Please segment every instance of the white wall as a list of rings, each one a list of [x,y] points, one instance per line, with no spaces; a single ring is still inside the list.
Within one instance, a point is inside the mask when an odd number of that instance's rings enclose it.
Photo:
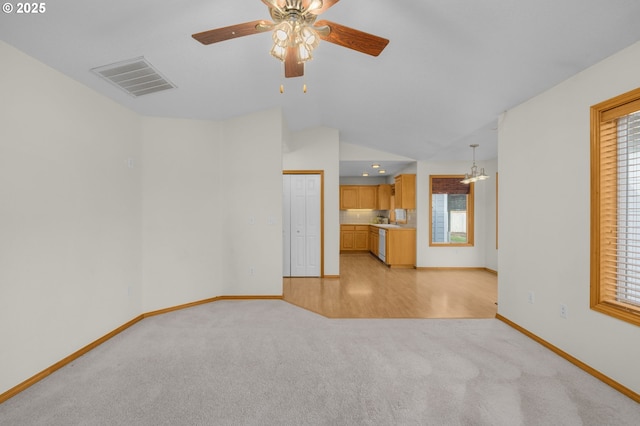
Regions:
[[[222,212],[225,205],[221,186],[222,174],[220,157],[222,124],[206,121],[183,120],[160,118],[143,118],[142,154],[143,262],[143,311],[147,312],[226,294],[221,272],[223,241],[220,237],[221,233]]]
[[[443,175],[464,174],[470,172],[471,162],[442,162],[438,163],[422,162],[417,162],[417,179],[416,183],[417,199],[417,267],[486,267],[497,271],[497,266],[495,249],[495,173],[496,160],[477,162],[478,167],[484,168],[490,179],[475,184],[474,195],[474,247],[429,247],[429,175]]]
[[[292,134],[291,140],[288,146],[291,151],[283,153],[283,170],[324,170],[324,275],[339,275],[339,161],[340,151],[339,134],[337,130],[321,127]]]
[[[218,123],[213,122],[146,117],[143,121],[143,242],[144,312],[151,311],[222,295],[282,295],[282,233],[281,179],[283,124],[281,110],[271,110]]]
[[[141,307],[140,202],[140,121],[136,115],[0,41],[0,252],[0,394],[139,315]],[[128,167],[127,158],[133,158],[134,169]]]
[[[476,163],[485,168],[485,173],[490,176],[489,180],[480,183],[475,187],[476,191],[480,186],[483,193],[485,216],[484,224],[479,222],[479,226],[482,226],[485,234],[484,243],[484,247],[485,267],[494,271],[498,271],[498,255],[496,231],[497,223],[496,219],[497,211],[496,199],[497,195],[497,189],[496,185],[499,181],[499,176],[495,175],[498,171],[498,159],[493,159]]]
[[[640,359],[640,328],[590,310],[589,305],[590,279],[590,106],[640,86],[640,43],[637,43],[542,94],[505,113],[499,125],[499,166],[500,170],[499,225],[499,313],[636,392],[640,392],[640,369],[630,367]],[[559,318],[560,303],[568,305],[568,319]],[[527,294],[534,291],[535,304],[527,304]]]
[[[283,118],[281,110],[274,109],[223,122],[221,154],[221,169],[222,189],[219,203],[222,214],[220,237],[222,244],[222,255],[224,295],[282,295],[282,162]]]
[[[40,63],[0,41],[0,236],[0,394],[145,312],[222,295],[282,295],[282,212],[281,197],[282,149],[284,125],[281,110],[271,110],[220,123],[160,118],[143,118]]]
[[[144,118],[143,126],[143,311],[147,312],[222,295],[282,295],[281,191],[282,137],[282,116],[280,110],[271,110],[219,123],[202,121],[156,118]]]

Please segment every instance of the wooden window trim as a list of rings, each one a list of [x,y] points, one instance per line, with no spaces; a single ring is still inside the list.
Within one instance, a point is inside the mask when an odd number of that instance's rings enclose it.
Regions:
[[[433,179],[448,178],[453,178],[461,180],[466,177],[463,175],[429,175],[429,247],[474,247],[474,225],[475,221],[474,208],[475,203],[474,192],[474,183],[469,183],[469,191],[467,201],[467,243],[433,243],[433,229],[432,224],[433,217],[432,210],[433,206],[432,187],[432,183]]]
[[[591,309],[635,325],[640,325],[640,307],[615,300],[607,295],[605,289],[613,285],[606,277],[615,276],[615,272],[606,274],[607,268],[613,268],[605,263],[602,247],[606,244],[605,238],[618,238],[615,234],[603,235],[604,222],[615,220],[618,198],[613,194],[617,194],[617,189],[613,183],[605,187],[602,176],[603,171],[601,155],[604,143],[601,139],[602,127],[612,120],[640,110],[640,88],[592,106],[590,111],[591,119],[591,226],[590,304]]]

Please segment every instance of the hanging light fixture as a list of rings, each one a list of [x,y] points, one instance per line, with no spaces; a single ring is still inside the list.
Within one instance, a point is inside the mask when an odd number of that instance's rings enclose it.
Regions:
[[[290,47],[294,49],[297,55],[297,63],[303,63],[312,59],[312,53],[319,44],[320,40],[319,31],[325,34],[331,30],[327,27],[314,27],[313,25],[318,15],[310,13],[322,7],[323,2],[319,0],[312,0],[305,9],[301,0],[286,0],[285,4],[281,7],[275,2],[270,2],[272,18],[278,23],[273,28],[272,38],[274,43],[270,52],[271,55],[283,62],[285,61]],[[263,28],[269,28],[269,25],[264,25]]]
[[[286,55],[288,44],[293,32],[293,28],[289,22],[282,22],[274,28],[272,35],[272,39],[274,43],[272,48],[270,52],[272,56],[273,56],[282,61],[286,60]]]
[[[268,8],[271,20],[256,20],[200,32],[191,35],[194,39],[203,44],[207,45],[259,33],[272,33],[272,45],[269,53],[284,63],[285,78],[303,77],[305,71],[305,62],[311,60],[317,47],[322,40],[372,56],[379,56],[390,40],[322,19],[318,22],[318,17],[336,4],[340,0],[261,0]]]
[[[479,174],[475,161],[475,150],[480,144],[471,144],[470,146],[473,150],[473,163],[471,169],[471,174],[465,174],[465,178],[459,182],[465,184],[469,184],[476,181],[485,180],[489,178],[489,176],[485,174],[484,167],[481,170]]]

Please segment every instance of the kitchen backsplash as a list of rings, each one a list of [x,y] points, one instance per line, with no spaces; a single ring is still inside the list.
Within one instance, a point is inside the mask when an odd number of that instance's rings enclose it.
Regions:
[[[389,211],[383,210],[378,211],[376,210],[350,211],[346,210],[340,210],[340,224],[365,224],[376,223],[378,216],[388,217]],[[417,217],[415,208],[410,210],[406,210],[407,223],[401,225],[407,227],[417,227]]]
[[[360,223],[367,224],[374,223],[379,215],[380,216],[388,217],[388,211],[368,210],[356,211],[340,210],[340,224],[355,224]]]
[[[405,226],[410,227],[416,227],[417,225],[417,213],[416,215],[417,210],[415,209],[406,210],[407,222]]]

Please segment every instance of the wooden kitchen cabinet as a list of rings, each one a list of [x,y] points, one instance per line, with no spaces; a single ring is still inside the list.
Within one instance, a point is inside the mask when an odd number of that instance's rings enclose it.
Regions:
[[[369,251],[377,257],[378,256],[379,248],[379,228],[378,228],[374,226],[370,226],[369,233]]]
[[[392,268],[413,268],[416,264],[416,228],[394,227],[385,227],[386,235],[385,254],[385,264]],[[380,226],[369,225],[369,251],[378,258],[380,237],[379,236]]]
[[[386,236],[386,263],[391,267],[415,267],[416,261],[416,230],[403,228],[404,229],[388,229]]]
[[[358,208],[359,192],[359,187],[350,185],[340,186],[340,209],[343,210],[350,209],[354,209]]]
[[[340,248],[341,252],[346,251],[369,251],[369,225],[341,225],[340,230]]]
[[[390,210],[391,208],[390,204],[391,204],[391,184],[382,184],[377,186],[377,210]]]
[[[403,174],[395,177],[395,209],[416,209],[416,174]]]
[[[363,226],[356,226],[355,235],[355,250],[368,251],[369,249],[369,225]]]
[[[351,251],[355,249],[355,226],[341,225],[340,230],[340,251]]]
[[[377,186],[359,186],[359,204],[361,209],[377,209]]]
[[[377,209],[377,186],[369,185],[371,186],[351,185],[340,185],[340,210],[355,209]]]

